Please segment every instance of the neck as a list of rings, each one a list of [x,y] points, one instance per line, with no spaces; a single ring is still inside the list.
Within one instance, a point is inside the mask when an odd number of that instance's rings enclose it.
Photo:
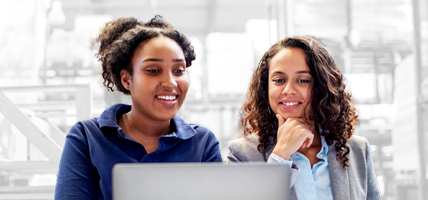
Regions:
[[[131,132],[141,134],[142,136],[149,137],[158,137],[169,134],[170,130],[170,120],[164,121],[159,121],[152,119],[137,111],[132,107],[130,112],[123,114],[121,118],[119,119],[122,121],[128,132]],[[123,126],[122,129],[124,128]]]
[[[322,146],[321,137],[317,127],[313,121],[309,126],[309,130],[314,134],[314,138],[312,143],[311,146],[312,147],[317,147]]]
[[[314,123],[308,127],[310,130],[314,135],[313,141],[309,148],[301,148],[297,151],[299,152],[309,159],[311,166],[312,169],[313,165],[321,160],[317,156],[317,154],[321,151],[322,147],[321,137],[317,127],[316,127]]]

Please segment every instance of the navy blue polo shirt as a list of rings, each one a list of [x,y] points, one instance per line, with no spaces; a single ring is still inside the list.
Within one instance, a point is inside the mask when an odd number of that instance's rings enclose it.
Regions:
[[[95,118],[81,121],[72,127],[66,138],[66,140],[60,163],[55,194],[55,199],[112,199],[112,169],[115,164],[120,163],[141,163],[164,162],[222,162],[219,146],[219,142],[211,131],[201,126],[188,124],[176,115],[171,121],[172,134],[160,137],[157,150],[147,155],[147,153],[142,145],[123,133],[122,130],[118,125],[118,120],[121,115],[130,111],[131,106],[122,104],[116,104],[104,111],[99,118]]]

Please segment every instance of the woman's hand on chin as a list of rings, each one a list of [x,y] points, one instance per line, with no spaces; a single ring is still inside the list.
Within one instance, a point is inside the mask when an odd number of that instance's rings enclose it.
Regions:
[[[290,160],[291,155],[297,151],[301,148],[309,148],[312,143],[314,138],[314,134],[310,131],[308,127],[302,119],[296,118],[288,118],[286,121],[280,114],[276,114],[278,121],[277,142],[275,147],[272,152],[276,155],[281,157],[286,160]]]

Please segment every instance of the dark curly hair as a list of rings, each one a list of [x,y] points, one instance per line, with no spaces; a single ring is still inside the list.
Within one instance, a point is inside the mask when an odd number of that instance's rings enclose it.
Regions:
[[[343,163],[343,167],[349,167],[348,159],[349,147],[346,143],[348,139],[352,136],[355,126],[358,122],[355,108],[352,104],[351,94],[345,90],[345,83],[342,74],[322,42],[313,36],[298,36],[294,37],[287,37],[273,45],[262,57],[254,74],[249,89],[245,103],[240,110],[242,116],[240,120],[241,131],[244,136],[248,136],[253,133],[258,134],[259,138],[258,150],[263,154],[270,144],[269,138],[273,137],[275,142],[277,136],[278,122],[276,117],[269,105],[268,90],[268,82],[269,62],[279,51],[285,48],[299,48],[305,51],[306,57],[306,63],[310,69],[310,73],[314,81],[311,97],[311,116],[304,116],[305,120],[314,122],[322,128],[322,133],[328,145],[335,143],[335,148],[337,152],[336,158]]]
[[[92,48],[98,48],[96,56],[102,64],[102,75],[104,79],[103,85],[110,91],[114,91],[114,85],[117,90],[129,95],[131,93],[122,85],[120,73],[122,69],[126,69],[132,77],[133,73],[133,68],[131,65],[131,60],[136,47],[141,43],[160,36],[168,37],[175,41],[182,49],[185,57],[186,67],[191,67],[192,61],[196,58],[193,47],[187,37],[178,31],[170,24],[164,20],[161,16],[157,15],[152,19],[149,22],[143,23],[132,17],[128,18],[119,18],[109,22],[101,29],[97,38],[92,41]]]

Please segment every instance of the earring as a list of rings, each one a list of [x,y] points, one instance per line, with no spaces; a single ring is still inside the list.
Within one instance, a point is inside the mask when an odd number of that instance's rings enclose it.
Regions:
[[[268,111],[269,115],[273,115],[271,111],[272,110],[270,106],[270,104],[268,104]]]

